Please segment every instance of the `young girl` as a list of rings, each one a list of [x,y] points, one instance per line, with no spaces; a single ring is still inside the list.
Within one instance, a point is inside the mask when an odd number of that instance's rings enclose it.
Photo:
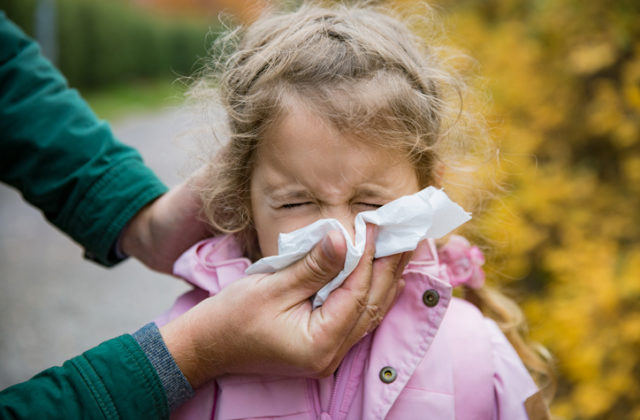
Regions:
[[[265,15],[246,29],[238,30],[235,50],[224,63],[219,80],[206,76],[192,91],[201,98],[215,98],[218,91],[228,116],[230,140],[211,164],[210,185],[202,192],[208,219],[216,229],[228,234],[196,244],[175,263],[175,273],[198,287],[180,298],[174,307],[159,323],[164,323],[244,275],[245,269],[257,259],[278,254],[278,234],[296,230],[324,218],[336,218],[352,236],[355,216],[432,185],[445,185],[453,151],[483,134],[457,100],[463,86],[444,68],[434,47],[426,47],[400,22],[368,7],[338,6],[332,9],[305,5],[293,13]],[[231,375],[221,377],[198,390],[195,397],[173,415],[177,417],[205,419],[277,418],[296,419],[507,419],[546,418],[546,406],[518,353],[535,372],[545,363],[525,345],[510,320],[504,296],[483,289],[482,253],[462,238],[455,236],[438,249],[430,238],[418,246],[402,277],[405,286],[381,324],[351,349],[334,375],[322,379]],[[478,308],[496,316],[507,328],[508,341],[495,322],[483,316]],[[471,303],[451,296],[454,286],[460,286]]]

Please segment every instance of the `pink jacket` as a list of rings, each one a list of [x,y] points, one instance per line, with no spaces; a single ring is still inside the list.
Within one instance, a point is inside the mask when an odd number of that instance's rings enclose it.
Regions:
[[[527,419],[524,402],[539,391],[517,354],[494,322],[486,318],[470,303],[453,297],[449,278],[450,268],[440,263],[432,243],[423,242],[404,272],[405,288],[392,308],[374,333],[367,335],[349,351],[335,375],[322,379],[237,375],[223,376],[199,389],[195,397],[173,414],[171,418],[198,419],[346,419]],[[174,272],[197,287],[178,298],[172,309],[155,322],[162,325],[242,276],[250,261],[242,256],[241,249],[231,235],[201,241],[176,260]]]

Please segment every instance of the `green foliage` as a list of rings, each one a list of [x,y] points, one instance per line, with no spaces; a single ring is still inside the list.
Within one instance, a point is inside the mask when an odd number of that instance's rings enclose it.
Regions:
[[[36,4],[36,0],[0,0],[0,9],[6,13],[8,17],[21,27],[27,34],[32,35],[34,34],[34,28]]]
[[[98,117],[112,122],[122,117],[137,113],[144,112],[165,107],[176,106],[183,102],[186,88],[185,84],[172,80],[155,80],[149,81],[140,81],[110,86],[104,89],[92,90],[83,95]]]
[[[470,0],[439,2],[439,8],[451,31],[451,43],[476,58],[493,101],[488,119],[501,151],[499,180],[509,191],[487,208],[480,226],[489,243],[507,245],[497,248],[488,269],[495,273],[491,282],[515,292],[529,320],[532,338],[546,346],[557,360],[558,390],[551,411],[563,419],[640,419],[640,2],[632,1]],[[396,0],[396,4],[411,9],[418,1]]]
[[[58,66],[73,87],[94,88],[139,79],[180,77],[191,74],[198,59],[206,54],[205,37],[209,29],[208,25],[198,22],[168,19],[146,13],[129,4],[114,0],[57,0]],[[3,0],[3,8],[9,17],[21,26],[28,33],[32,35],[36,0]]]

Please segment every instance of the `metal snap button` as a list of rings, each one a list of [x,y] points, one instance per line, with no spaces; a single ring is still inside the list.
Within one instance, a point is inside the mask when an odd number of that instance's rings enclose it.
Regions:
[[[426,291],[425,291],[422,297],[423,302],[426,306],[431,307],[433,307],[437,305],[439,301],[439,293],[434,289],[430,289]]]
[[[388,384],[388,383],[392,383],[397,377],[397,373],[395,369],[389,366],[388,366],[381,369],[380,372],[379,376],[381,381]]]

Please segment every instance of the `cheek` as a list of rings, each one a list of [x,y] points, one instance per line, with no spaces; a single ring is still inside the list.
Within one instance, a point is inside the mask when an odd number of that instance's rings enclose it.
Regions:
[[[256,195],[252,194],[251,207],[253,222],[262,256],[269,256],[277,254],[277,239],[278,231],[273,221],[268,208],[264,202],[262,202],[260,197],[256,197]]]
[[[260,224],[256,223],[256,232],[260,249],[260,254],[264,257],[276,255],[278,250],[277,248],[278,230],[274,228],[273,224]]]
[[[320,218],[318,214],[288,212],[279,214],[271,209],[270,210],[254,213],[254,219],[255,227],[261,254],[264,257],[275,255],[278,253],[278,237],[280,233],[288,233],[308,225]]]

